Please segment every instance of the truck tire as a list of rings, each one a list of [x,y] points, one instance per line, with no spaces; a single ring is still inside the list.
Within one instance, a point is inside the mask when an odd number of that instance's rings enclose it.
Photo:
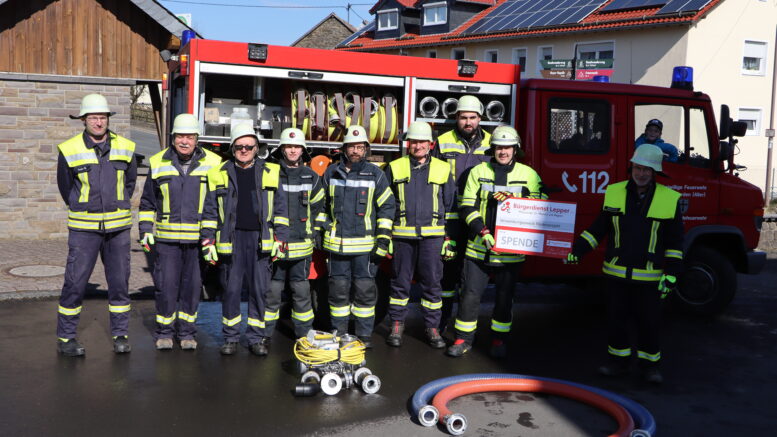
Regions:
[[[732,300],[736,292],[737,286],[737,274],[732,262],[725,256],[716,250],[705,246],[700,246],[692,249],[685,258],[685,268],[679,279],[678,291],[673,295],[673,302],[681,309],[692,313],[706,315],[717,315],[723,312]]]

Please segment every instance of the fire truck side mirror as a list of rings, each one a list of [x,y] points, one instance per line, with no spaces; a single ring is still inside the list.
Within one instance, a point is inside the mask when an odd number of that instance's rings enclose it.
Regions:
[[[730,128],[730,135],[740,137],[745,136],[748,129],[748,125],[747,122],[741,121],[736,121],[731,123]]]
[[[719,123],[719,138],[722,140],[729,137],[729,128],[732,121],[730,117],[730,113],[728,105],[723,104],[721,107]]]

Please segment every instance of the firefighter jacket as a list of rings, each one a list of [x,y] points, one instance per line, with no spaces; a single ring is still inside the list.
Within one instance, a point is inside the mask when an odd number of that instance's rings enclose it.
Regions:
[[[463,173],[476,165],[489,159],[485,154],[490,148],[490,141],[491,135],[486,131],[479,127],[479,133],[469,142],[460,137],[456,129],[451,130],[441,135],[437,138],[437,147],[432,151],[432,156],[445,160],[450,164],[452,173],[456,182],[463,179],[460,184],[460,189],[463,189],[463,185],[466,181],[466,177]]]
[[[317,226],[323,233],[323,248],[333,253],[348,255],[357,255],[370,253],[375,246],[376,238],[385,238],[390,240],[392,225],[395,214],[395,201],[387,179],[383,171],[375,165],[366,161],[361,161],[352,165],[348,172],[343,155],[340,163],[331,165],[325,171],[322,182],[326,197],[326,209],[317,216]]]
[[[95,145],[86,133],[79,134],[58,145],[59,159],[57,174],[58,187],[61,195],[68,208],[68,226],[70,230],[101,232],[113,232],[130,228],[131,224],[130,200],[135,187],[137,171],[137,164],[134,158],[135,143],[108,130],[106,142],[96,151]]]
[[[437,158],[429,157],[424,164],[419,165],[416,160],[408,156],[404,156],[391,162],[386,171],[386,175],[391,184],[391,188],[397,203],[392,232],[394,238],[418,239],[428,237],[443,237],[450,234],[446,231],[446,217],[449,217],[454,208],[456,193],[455,187],[448,163]]]
[[[539,199],[545,197],[542,192],[542,184],[539,175],[529,166],[514,162],[508,165],[502,165],[493,160],[477,164],[469,173],[460,203],[460,214],[469,229],[469,236],[465,253],[466,258],[483,261],[490,265],[500,265],[525,261],[524,254],[500,253],[486,250],[480,232],[486,227],[494,233],[498,203],[493,197],[494,193],[506,191],[511,193],[515,197]]]
[[[573,247],[573,254],[581,256],[597,247],[602,238],[608,236],[603,272],[612,277],[635,281],[659,281],[663,273],[676,276],[682,270],[683,223],[678,201],[681,197],[680,193],[660,184],[654,183],[641,199],[637,192],[635,183],[631,180],[609,185],[606,190],[602,211],[592,225],[577,238]]]
[[[186,174],[180,163],[178,155],[172,146],[151,156],[149,175],[145,182],[139,210],[139,234],[151,233],[156,228],[154,235],[160,241],[175,243],[197,243],[200,238],[200,231],[205,198],[208,191],[207,172],[221,163],[221,158],[216,154],[198,147],[194,151]],[[210,227],[215,228],[217,223],[211,220]]]
[[[203,211],[201,235],[203,239],[215,240],[217,251],[221,254],[232,254],[232,249],[236,222],[238,194],[237,189],[235,162],[231,160],[208,170],[208,190]],[[279,189],[280,179],[280,166],[257,158],[254,163],[256,170],[257,199],[253,206],[261,219],[261,251],[267,253],[271,251],[274,239],[281,241],[288,241],[288,229],[287,204],[284,191]]]
[[[286,195],[289,224],[288,251],[285,259],[300,259],[312,255],[313,249],[313,234],[315,226],[315,219],[324,208],[324,191],[321,184],[321,177],[308,166],[288,167],[285,162],[280,161],[280,176],[281,188]]]

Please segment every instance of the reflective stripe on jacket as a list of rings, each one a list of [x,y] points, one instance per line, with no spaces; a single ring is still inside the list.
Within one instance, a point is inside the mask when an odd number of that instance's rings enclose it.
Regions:
[[[661,184],[653,184],[641,199],[632,180],[612,184],[607,187],[602,211],[593,224],[578,237],[572,251],[579,256],[595,248],[604,237],[608,236],[603,272],[610,276],[633,281],[658,281],[664,272],[676,276],[682,270],[682,258],[683,230],[681,210],[677,207],[681,194]]]
[[[130,199],[134,190],[136,174],[136,163],[134,159],[135,143],[110,131],[106,143],[108,152],[98,156],[94,148],[87,146],[84,133],[75,136],[57,146],[61,157],[66,163],[65,174],[58,175],[58,181],[62,180],[67,181],[67,187],[60,186],[60,190],[69,208],[68,215],[68,228],[74,230],[103,232],[108,231],[112,232],[129,228],[131,224]],[[60,168],[58,172],[64,171]]]
[[[150,170],[144,188],[139,211],[139,229],[140,235],[154,231],[154,235],[161,241],[187,243],[197,243],[200,238],[201,219],[208,187],[207,172],[221,163],[221,158],[216,154],[198,147],[194,152],[187,174],[183,174],[176,151],[171,147],[156,154],[150,158]],[[209,225],[215,229],[217,223],[213,221]]]
[[[235,161],[229,160],[208,171],[208,191],[203,212],[201,234],[203,238],[215,240],[216,248],[220,254],[231,254],[235,227],[238,196],[236,178]],[[280,166],[257,158],[254,164],[257,168],[256,177],[258,214],[262,219],[260,224],[261,230],[261,252],[271,252],[273,240],[287,241],[289,221],[287,215],[287,206],[285,194],[279,187]],[[210,227],[214,222],[218,222],[218,227]]]
[[[397,204],[392,233],[395,238],[405,238],[442,237],[446,235],[446,219],[453,210],[455,201],[455,188],[449,164],[437,158],[429,157],[425,164],[410,168],[416,162],[407,156],[391,161],[388,167],[386,173],[391,185]]]
[[[322,179],[322,183],[326,197],[326,208],[317,218],[317,226],[324,232],[323,245],[326,250],[335,253],[350,255],[366,254],[372,251],[376,238],[390,238],[395,211],[395,201],[385,174],[374,164],[364,161],[354,164],[348,172],[343,157],[341,162],[328,167]]]
[[[324,191],[321,184],[321,177],[309,167],[305,166],[295,167],[288,167],[283,160],[280,164],[281,171],[280,176],[281,188],[284,192],[287,200],[289,224],[288,252],[285,259],[300,259],[311,255],[313,251],[313,233],[315,226],[315,219],[324,208]]]
[[[541,190],[541,180],[538,174],[530,167],[520,163],[514,163],[510,166],[501,166],[496,172],[494,168],[500,166],[492,160],[475,166],[469,173],[460,203],[460,216],[469,228],[470,234],[465,253],[466,257],[495,265],[520,262],[525,260],[524,254],[500,253],[486,250],[479,233],[485,226],[494,234],[498,202],[492,197],[495,192],[506,191],[512,193],[514,197],[518,197],[539,199],[544,197]]]
[[[448,162],[451,168],[451,172],[456,182],[462,178],[462,173],[478,164],[482,162],[488,161],[489,157],[484,155],[490,148],[490,140],[491,136],[487,131],[480,129],[481,133],[479,137],[481,140],[472,144],[467,145],[465,141],[459,137],[457,131],[454,129],[440,135],[437,140],[437,146],[433,155]]]

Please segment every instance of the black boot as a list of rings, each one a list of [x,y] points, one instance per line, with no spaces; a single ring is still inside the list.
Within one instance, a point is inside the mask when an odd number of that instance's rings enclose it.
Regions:
[[[114,343],[113,348],[115,353],[119,354],[128,353],[132,350],[128,340],[127,336],[118,336],[114,338]]]
[[[628,358],[617,358],[611,357],[607,362],[607,363],[599,367],[598,371],[600,375],[608,377],[617,377],[622,376],[628,374],[630,361]]]
[[[85,356],[85,348],[78,343],[76,339],[70,339],[67,341],[58,340],[57,347],[58,352],[63,355],[72,357],[81,356]]]
[[[428,343],[432,348],[437,349],[443,349],[446,345],[445,341],[439,332],[437,328],[426,328],[425,332],[427,339]]]
[[[236,342],[225,342],[220,348],[220,353],[223,355],[234,355],[237,351],[238,343]]]
[[[258,356],[267,356],[269,352],[269,344],[270,342],[268,337],[263,337],[260,341],[249,346],[251,353]]]
[[[404,322],[398,321],[393,321],[391,324],[391,331],[389,335],[386,340],[387,344],[394,347],[400,347],[402,344],[402,337],[404,330]]]
[[[472,348],[472,344],[463,339],[457,339],[446,351],[446,355],[453,357],[460,357],[469,352]]]

